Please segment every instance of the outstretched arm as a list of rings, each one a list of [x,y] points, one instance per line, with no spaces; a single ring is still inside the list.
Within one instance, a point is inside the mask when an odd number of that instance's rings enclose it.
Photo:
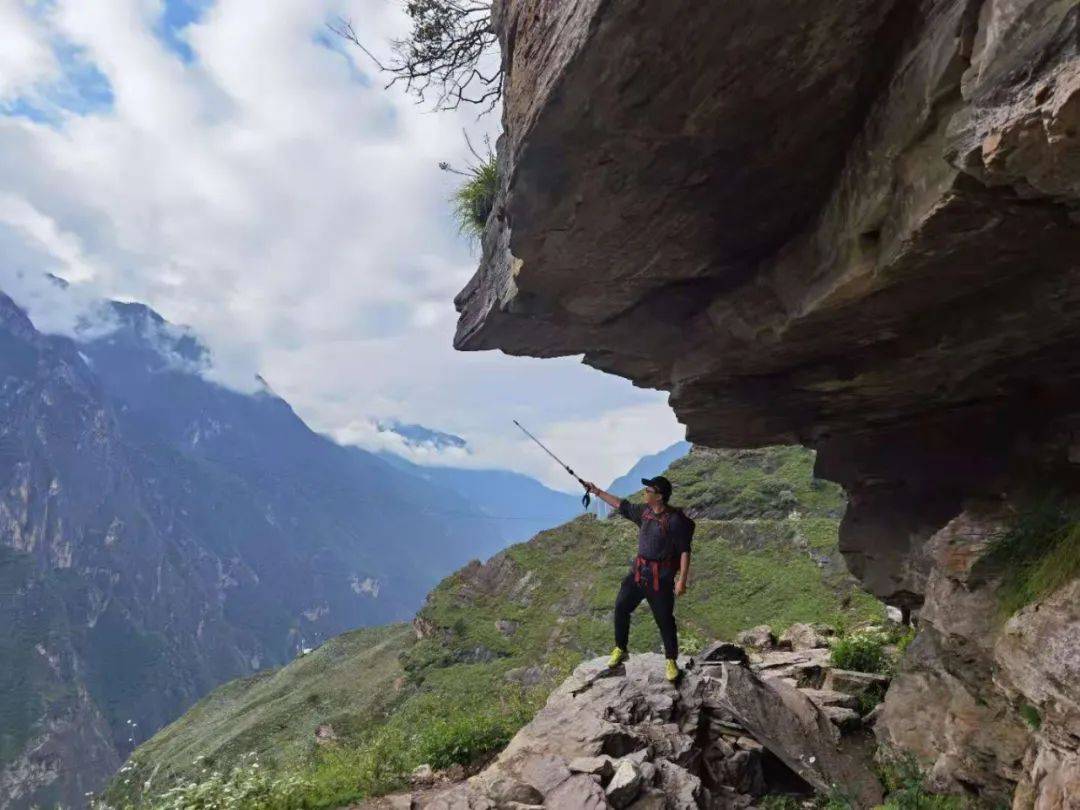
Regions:
[[[596,495],[598,498],[613,508],[617,509],[622,499],[616,496],[602,490],[595,485],[589,482],[585,482],[589,493]]]

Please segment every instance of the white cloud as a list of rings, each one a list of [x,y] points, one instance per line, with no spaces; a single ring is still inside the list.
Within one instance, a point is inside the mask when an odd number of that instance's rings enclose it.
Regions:
[[[635,389],[626,381],[583,367],[576,358],[542,360],[453,351],[453,296],[473,273],[477,256],[451,222],[448,201],[455,179],[437,168],[438,161],[467,162],[463,128],[476,139],[498,127],[497,112],[477,122],[475,110],[435,114],[391,88],[357,50],[326,41],[326,21],[342,14],[377,48],[408,30],[401,4],[384,0],[220,0],[179,34],[195,57],[187,62],[158,36],[163,4],[154,0],[54,0],[44,16],[0,0],[0,71],[10,61],[9,93],[57,75],[50,43],[65,42],[109,80],[113,105],[83,114],[65,113],[56,127],[0,115],[0,286],[29,307],[36,322],[61,331],[73,316],[51,317],[50,286],[31,283],[34,271],[51,270],[69,279],[80,308],[95,295],[147,302],[172,322],[191,325],[213,350],[215,379],[249,391],[259,370],[314,428],[371,447],[387,440],[366,427],[373,420],[395,418],[462,435],[473,447],[470,456],[420,460],[515,468],[567,487],[564,475],[537,449],[525,448],[510,419],[569,446],[581,473],[603,482],[624,472],[637,458],[683,437],[661,393]]]
[[[0,0],[0,70],[0,101],[9,100],[29,90],[39,82],[55,79],[58,67],[48,36],[34,16],[32,4],[23,0]]]

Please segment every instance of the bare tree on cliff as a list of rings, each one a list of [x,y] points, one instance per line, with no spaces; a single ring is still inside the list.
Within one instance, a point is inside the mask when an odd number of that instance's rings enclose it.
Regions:
[[[453,110],[465,103],[485,106],[485,113],[494,108],[502,95],[503,73],[500,62],[487,68],[485,57],[497,53],[498,39],[491,25],[491,4],[482,0],[406,0],[405,9],[412,22],[412,30],[408,39],[391,41],[393,59],[384,64],[362,43],[351,23],[343,18],[330,25],[331,30],[359,47],[380,70],[392,76],[386,88],[400,82],[421,102],[435,96],[435,110]]]

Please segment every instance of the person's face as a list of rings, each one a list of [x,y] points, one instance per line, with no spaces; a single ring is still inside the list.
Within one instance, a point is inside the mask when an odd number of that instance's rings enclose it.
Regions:
[[[659,492],[654,488],[650,486],[646,486],[644,490],[644,495],[646,503],[651,507],[658,507],[662,504],[663,499]]]

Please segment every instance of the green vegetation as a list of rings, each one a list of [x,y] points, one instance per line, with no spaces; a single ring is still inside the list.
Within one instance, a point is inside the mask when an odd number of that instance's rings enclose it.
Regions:
[[[1034,731],[1038,731],[1041,726],[1041,714],[1037,708],[1029,704],[1025,704],[1020,707],[1019,712],[1021,717]]]
[[[282,810],[300,806],[301,797],[309,791],[310,785],[304,780],[292,774],[275,776],[264,769],[251,757],[245,757],[238,765],[227,773],[207,770],[192,778],[183,780],[162,794],[153,805],[159,810],[228,810],[257,807],[261,810]],[[93,801],[90,810],[108,807],[102,801]]]
[[[487,154],[482,156],[473,151],[478,163],[471,165],[463,172],[452,168],[446,163],[441,164],[443,169],[464,176],[466,179],[452,197],[454,212],[460,231],[479,239],[482,235],[488,219],[494,207],[499,181],[497,159],[489,147]]]
[[[1053,494],[1031,502],[1018,516],[1011,528],[992,543],[986,559],[1003,577],[999,592],[1001,612],[1005,618],[1018,610],[1050,595],[1080,575],[1080,511]]]
[[[864,692],[857,696],[857,711],[861,717],[865,717],[878,705],[884,701],[887,686],[879,685],[874,685],[867,688]]]
[[[911,643],[914,639],[916,635],[916,629],[912,626],[899,629],[892,641],[896,644],[898,657],[902,657]]]
[[[722,520],[739,519],[783,519],[794,513],[802,517],[818,517],[838,519],[843,515],[845,500],[840,485],[813,477],[814,452],[798,446],[778,446],[751,450],[723,450],[700,448],[673,463],[666,474],[674,486],[673,502],[705,517]],[[835,545],[835,531],[830,541]]]
[[[888,669],[890,661],[884,649],[888,640],[884,634],[875,632],[866,632],[842,636],[835,641],[830,652],[831,663],[837,668],[872,673],[883,673]]]
[[[199,781],[206,768],[226,775],[250,751],[264,769],[282,779],[285,807],[335,807],[402,787],[417,765],[475,767],[497,752],[531,718],[553,688],[583,659],[608,654],[612,644],[611,612],[616,593],[633,555],[636,526],[617,516],[601,521],[590,513],[505,550],[483,565],[472,563],[445,579],[430,593],[416,620],[423,639],[403,625],[346,634],[282,669],[221,687],[138,750],[105,797],[111,807],[162,807],[154,797],[178,783]],[[847,573],[837,550],[837,517],[843,505],[835,489],[812,483],[813,454],[799,448],[771,448],[735,453],[693,453],[669,469],[680,502],[712,515],[724,511],[708,502],[708,492],[725,492],[739,498],[739,517],[698,520],[690,589],[677,608],[684,651],[763,622],[781,628],[797,621],[854,624],[883,618],[883,606],[864,593]],[[630,653],[661,649],[659,634],[646,607],[633,617]],[[778,512],[761,492],[777,492],[777,479],[796,500]],[[317,746],[314,733],[320,724],[332,725],[337,741]],[[141,786],[158,769],[145,799]]]
[[[928,776],[922,769],[916,757],[910,753],[898,754],[883,748],[878,751],[878,775],[886,791],[886,799],[882,810],[964,810],[976,806],[962,796],[935,794],[927,788]]]

